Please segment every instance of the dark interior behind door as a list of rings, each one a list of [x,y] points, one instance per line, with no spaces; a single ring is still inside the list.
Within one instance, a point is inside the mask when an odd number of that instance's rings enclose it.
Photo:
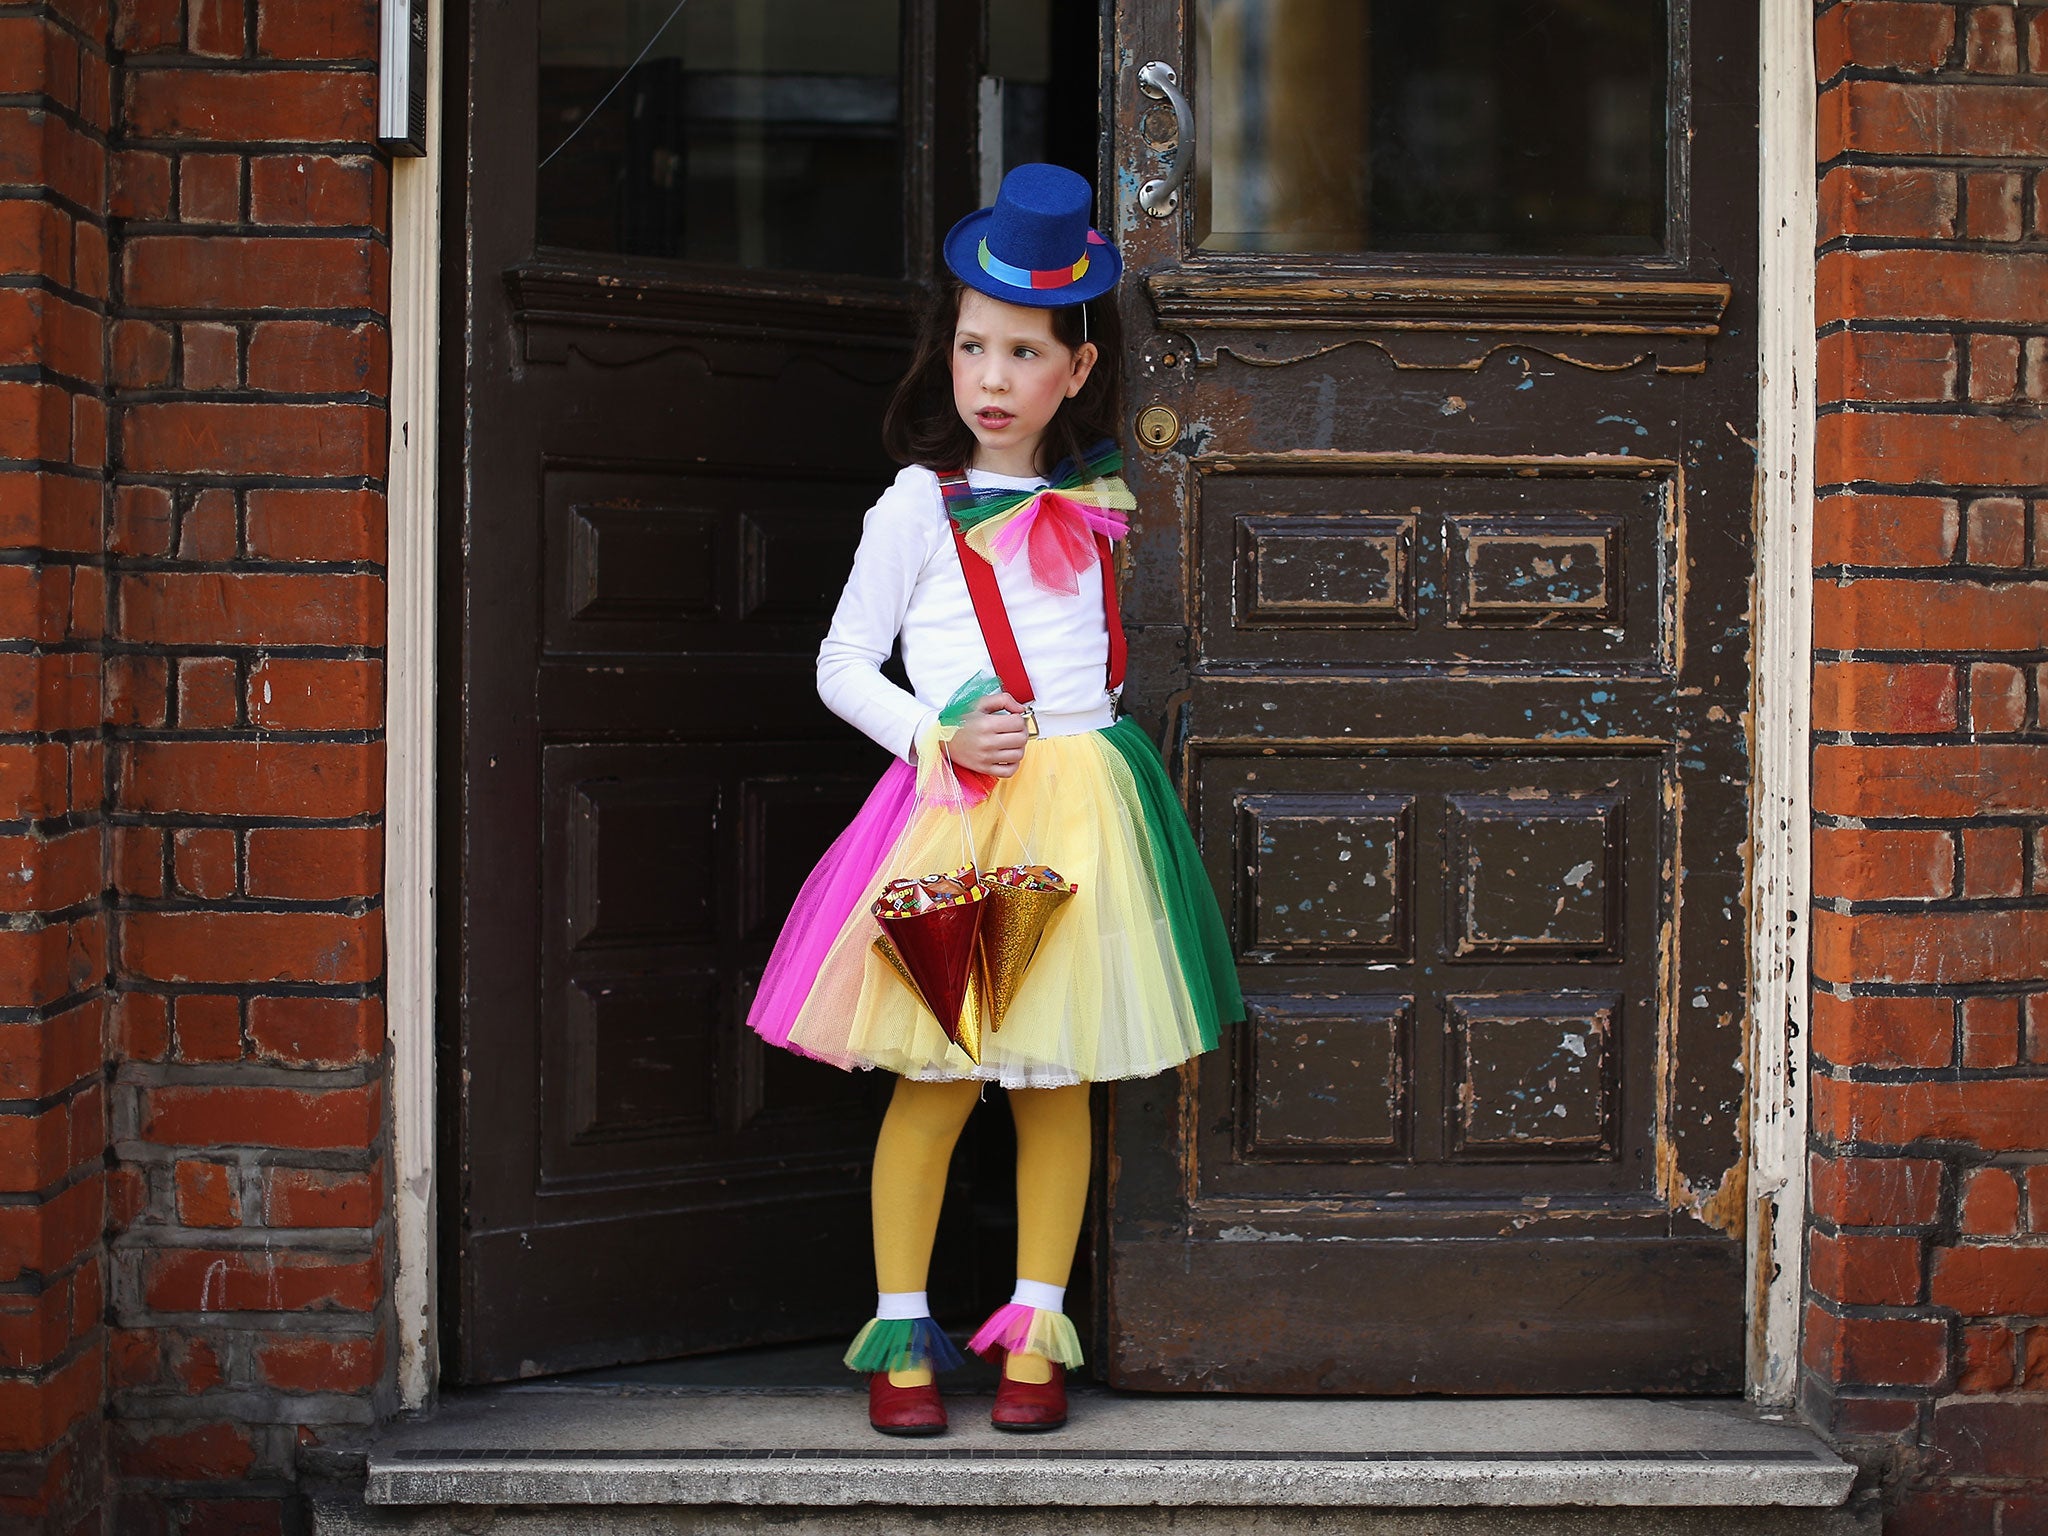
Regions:
[[[665,10],[620,0],[511,0],[472,11],[466,72],[469,172],[450,224],[452,336],[467,345],[448,418],[465,423],[450,496],[447,602],[459,652],[447,668],[451,830],[442,879],[449,1070],[454,1376],[474,1382],[839,1332],[868,1311],[866,1179],[878,1084],[763,1048],[742,1026],[751,990],[801,877],[873,785],[881,757],[818,704],[812,662],[875,490],[894,473],[876,444],[881,405],[901,367],[935,221],[969,206],[975,32],[937,0],[695,2],[629,74],[624,68]]]

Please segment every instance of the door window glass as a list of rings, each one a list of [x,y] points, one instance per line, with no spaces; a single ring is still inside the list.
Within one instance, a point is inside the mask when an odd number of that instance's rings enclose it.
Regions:
[[[1198,0],[1196,78],[1198,243],[1208,250],[1322,253],[1398,251],[1584,255],[1654,253],[1663,249],[1666,214],[1667,18],[1661,0]]]
[[[675,13],[672,0],[540,0],[537,227],[539,244],[588,251],[670,257],[739,267],[892,276],[903,272],[899,0],[692,0]]]

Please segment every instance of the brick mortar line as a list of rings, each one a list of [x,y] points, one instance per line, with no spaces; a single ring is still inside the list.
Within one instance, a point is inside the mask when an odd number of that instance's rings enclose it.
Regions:
[[[69,1339],[53,1358],[38,1365],[29,1367],[0,1367],[0,1379],[24,1379],[32,1383],[52,1378],[69,1369],[98,1345],[99,1328],[90,1326],[76,1338]],[[72,1264],[53,1272],[54,1279],[45,1281],[39,1290],[15,1293],[40,1297],[48,1292],[55,1280],[69,1276],[79,1265],[76,1257]],[[84,1426],[74,1425],[52,1443],[52,1450]],[[34,1465],[39,1455],[48,1453],[30,1450],[23,1454],[30,1465]]]
[[[95,37],[78,26],[62,9],[43,0],[29,0],[29,3],[9,3],[4,9],[10,16],[50,21],[86,47],[87,51],[104,61],[110,60],[112,55],[111,45],[107,39]]]
[[[64,1015],[76,1012],[104,998],[109,998],[113,995],[104,983],[96,983],[91,989],[67,995],[57,1003],[45,1006],[11,1005],[0,1006],[0,1023],[15,1025],[45,1026],[53,1023]]]
[[[184,135],[147,135],[124,130],[110,142],[116,153],[211,154],[234,155],[246,158],[359,158],[380,163],[388,170],[390,162],[373,140],[337,139],[213,139]],[[238,221],[217,226],[223,230],[238,230],[245,227]]]
[[[1928,481],[1904,481],[1882,482],[1858,480],[1823,483],[1815,487],[1814,498],[1816,502],[1834,495],[1877,497],[1918,497],[1935,500],[1982,499],[2000,499],[2018,496],[2025,501],[2034,490],[2033,486],[1988,482],[1959,485]]]
[[[1981,336],[2032,340],[2048,334],[2048,319],[2014,322],[1981,319],[1859,317],[1827,322],[1816,328],[1816,341],[1829,340],[1836,336],[1894,336],[1916,338],[1971,338]]]
[[[1810,1215],[1808,1219],[1814,1229],[1830,1236],[1855,1234],[1886,1235],[1917,1239],[1932,1239],[1954,1230],[1939,1220],[1914,1224],[1872,1225],[1845,1224],[1817,1215]]]
[[[64,461],[17,460],[0,456],[0,474],[28,474],[96,484],[110,488],[114,483],[109,468],[87,466]],[[52,550],[55,554],[76,555],[97,563],[107,558],[104,549]],[[39,546],[13,545],[7,547],[9,551]]]
[[[104,150],[114,143],[112,125],[99,123],[86,116],[78,109],[47,92],[30,91],[24,92],[0,93],[0,111],[21,111],[33,116],[38,115],[55,118]],[[110,90],[109,100],[110,110],[113,104]]]
[[[57,476],[111,484],[111,468],[107,466],[94,467],[65,461],[30,459],[18,459],[0,456],[0,474],[21,474]]]
[[[1871,401],[1854,398],[1816,400],[1815,418],[1822,421],[1835,416],[1873,417],[2034,421],[2048,420],[2048,402],[1955,400],[1930,402],[1881,400]]]
[[[1946,747],[2000,745],[2025,746],[2047,744],[2042,739],[2048,726],[2020,727],[2009,731],[1980,732],[1960,726],[1945,730],[1920,733],[1898,731],[1890,732],[1871,730],[1844,731],[1814,730],[1814,744],[1845,747]],[[1964,660],[1961,665],[2003,665],[2008,663],[1979,661],[1973,658]],[[1992,817],[2028,814],[2020,811],[1990,811]],[[2010,664],[2020,667],[2041,665],[2037,660]],[[1925,657],[1934,653],[1914,652],[1914,657]],[[1863,665],[1888,665],[1874,660]]]
[[[220,897],[179,896],[158,898],[120,895],[113,909],[118,915],[203,915],[224,917],[258,915],[330,915],[362,918],[382,909],[382,897],[287,898],[234,894]]]
[[[1948,565],[1909,564],[1899,565],[1816,564],[1811,570],[1815,580],[1835,581],[1847,585],[1874,580],[1944,580],[1956,575],[1972,578],[2006,579],[2014,584],[2029,578],[2048,580],[2048,564],[2033,567],[1980,565],[1959,561]],[[2035,499],[2048,505],[2048,492]],[[2022,496],[2009,499],[2026,500]],[[1976,498],[1996,500],[2008,498]]]
[[[103,829],[108,825],[102,814],[96,809],[91,812],[77,812],[68,814],[89,818],[68,822],[62,817],[40,818],[18,818],[0,822],[0,837],[11,838],[37,837],[49,842],[80,833]]]
[[[31,1191],[14,1191],[0,1192],[0,1210],[35,1210],[50,1204],[109,1171],[102,1152],[94,1152],[85,1160],[68,1168],[56,1179]]]
[[[2048,235],[2021,236],[2007,241],[1964,234],[1952,236],[1886,236],[1858,233],[1847,233],[1827,238],[1815,246],[1816,259],[1837,254],[1925,253],[1931,255],[1980,255],[1988,257],[2033,256],[2048,254]],[[1899,325],[1922,325],[1936,322],[1920,320],[1899,320]],[[1841,322],[1830,322],[1820,328],[1823,334]]]
[[[2048,894],[2031,896],[1963,897],[1947,896],[1922,899],[1892,897],[1865,899],[1834,897],[1816,897],[1814,910],[1837,916],[1853,917],[1876,916],[1979,916],[2032,911],[2048,915]],[[1984,983],[1993,987],[2003,983]]]
[[[1947,1305],[1930,1301],[1918,1301],[1906,1303],[1863,1303],[1845,1302],[1815,1290],[1808,1285],[1809,1298],[1839,1320],[1880,1320],[1893,1319],[1947,1323],[1953,1321],[1975,1321],[2010,1318],[2029,1323],[2048,1321],[2048,1313],[2008,1312],[1985,1314],[1966,1313]],[[1937,1245],[1945,1248],[1966,1246],[1962,1243],[1943,1242]],[[2021,1242],[2013,1246],[2030,1246]]]
[[[45,273],[37,271],[0,272],[0,290],[50,293],[104,322],[112,317],[110,302],[105,296],[95,297],[67,285]]]
[[[104,569],[113,575],[130,576],[162,574],[277,575],[373,576],[383,578],[388,567],[369,561],[317,560],[289,561],[266,557],[231,557],[226,559],[180,560],[172,556],[140,556],[115,554],[106,557],[106,563],[91,562],[89,568]],[[383,647],[300,646],[302,650],[379,649]]]
[[[61,193],[54,193],[37,182],[0,182],[0,203],[46,203],[54,208],[61,203]],[[103,229],[109,221],[110,213],[86,211],[72,216],[79,223],[87,223],[96,229]],[[65,207],[85,207],[75,202]]]
[[[0,932],[36,932],[41,928],[78,922],[104,909],[103,891],[97,891],[85,900],[59,908],[0,911]]]
[[[381,813],[366,813],[355,817],[287,818],[233,818],[211,813],[188,816],[171,812],[138,812],[115,809],[109,812],[105,825],[111,830],[161,830],[167,821],[183,828],[241,831],[296,830],[374,831],[378,829],[383,819]],[[132,899],[122,893],[122,899]]]
[[[1851,817],[1835,813],[1817,812],[1814,819],[1817,830],[1844,831],[1921,831],[1972,830],[1982,827],[2007,830],[2029,830],[2041,824],[2048,815],[2048,806],[2032,811],[1992,812],[1981,817],[1975,816],[1927,817],[1917,818],[1902,814],[1870,817]]]
[[[194,390],[171,392],[166,390],[128,391],[118,387],[108,402],[111,409],[119,410],[142,405],[174,404],[282,406],[304,408],[320,408],[332,406],[361,407],[383,407],[388,415],[389,397],[359,391],[345,394],[292,393],[287,391],[244,388],[232,390]],[[6,370],[0,368],[0,377],[4,377]]]
[[[315,476],[295,477],[217,473],[202,471],[168,472],[135,471],[117,463],[107,467],[108,482],[117,490],[129,486],[175,492],[198,489],[312,491],[367,491],[388,496],[386,480],[381,476],[356,475],[319,477]],[[33,461],[0,460],[0,471]]]
[[[386,740],[384,728],[273,730],[252,726],[235,726],[209,730],[169,727],[144,733],[138,728],[121,727],[112,741],[121,744],[189,743],[195,745],[325,745],[353,747],[380,745]],[[146,811],[130,811],[123,814],[143,815],[160,814]],[[381,813],[367,811],[356,814],[364,818]],[[204,660],[221,653],[208,653]]]
[[[1841,1001],[1909,999],[1922,1000],[1955,1001],[1960,994],[1971,996],[2029,996],[2031,992],[2017,989],[2038,989],[2038,982],[2026,980],[1960,984],[1924,982],[1864,981],[1852,983],[1833,983],[1823,980],[1816,983],[1815,992]],[[2035,1064],[2043,1072],[2048,1074],[2048,1061]]]
[[[79,398],[107,400],[106,385],[63,373],[42,361],[19,364],[0,365],[0,383],[25,383],[57,388]]]
[[[121,53],[119,69],[144,74],[228,74],[305,73],[342,76],[376,76],[379,67],[376,59],[344,58],[300,59],[268,58],[257,55],[203,55],[187,50],[176,52]]]
[[[2030,174],[2041,168],[2044,160],[2038,154],[2026,153],[1967,155],[1931,152],[1919,154],[1862,150],[1841,152],[1831,159],[1816,161],[1816,167],[1822,180],[1832,171],[1845,167],[1905,170],[1951,170],[1961,173]],[[1954,237],[1958,242],[1985,239],[1965,233]],[[1955,213],[1961,219],[1967,212],[1959,205]]]
[[[0,1120],[35,1118],[71,1104],[83,1097],[86,1090],[94,1086],[107,1086],[104,1065],[94,1065],[79,1077],[50,1093],[34,1098],[16,1098],[0,1099]]]
[[[100,654],[100,643],[96,638],[67,636],[63,638],[45,639],[28,636],[7,636],[0,639],[0,654],[24,655],[33,657],[50,656],[94,656]],[[102,570],[96,565],[51,562],[47,567],[28,562],[8,562],[4,568],[26,570],[41,569]]]
[[[253,328],[268,324],[313,324],[350,332],[373,326],[390,335],[387,318],[367,309],[277,309],[263,310],[196,309],[156,310],[123,309],[112,318],[165,327],[204,324]],[[141,400],[174,399],[212,391],[190,391],[171,386],[115,387],[123,405]]]
[[[371,1175],[387,1156],[380,1133],[380,1144],[371,1148],[341,1149],[317,1147],[287,1147],[218,1143],[204,1144],[204,1155],[215,1161],[230,1161],[245,1172],[301,1171],[342,1176]],[[202,1144],[161,1143],[130,1137],[123,1139],[144,1167],[159,1168],[181,1157],[189,1161]],[[372,1226],[322,1229],[361,1232],[369,1232],[388,1218],[380,1209]],[[147,1085],[120,1083],[115,1086],[132,1087]]]
[[[1863,1064],[1826,1061],[1819,1075],[1822,1080],[1843,1087],[1853,1086],[1880,1089],[1898,1089],[1924,1087],[1932,1083],[1954,1082],[1955,1065],[1910,1069],[1867,1066]],[[2039,1158],[2041,1154],[2031,1149],[2001,1151],[1994,1154],[1979,1148],[1975,1151],[1990,1167],[1992,1158],[2001,1159],[1997,1166],[2018,1170],[2048,1165],[2015,1159]],[[1967,1082],[2011,1085],[2041,1081],[2037,1073],[2035,1077],[1971,1078]],[[1856,1073],[1890,1072],[1895,1075],[1888,1077],[1850,1075]],[[2048,1240],[2048,1232],[2034,1234]],[[1948,1031],[1942,1030],[1942,1036],[1945,1042]],[[1916,1225],[1912,1223],[1890,1223],[1896,1225]]]
[[[361,241],[389,249],[390,229],[380,225],[292,224],[254,220],[204,221],[120,217],[120,236],[122,240],[181,238],[206,239],[220,237],[249,240],[296,239],[337,239]],[[293,154],[262,156],[221,151],[244,160],[262,158],[294,159],[303,157]]]
[[[109,216],[103,211],[95,211],[73,200],[69,195],[53,185],[33,182],[0,182],[0,202],[8,201],[38,203],[50,206],[68,214],[73,220],[106,231],[109,226]],[[113,264],[110,254],[109,264],[110,272]]]
[[[276,1228],[195,1228],[165,1225],[141,1229],[133,1226],[116,1235],[109,1246],[123,1255],[149,1256],[154,1234],[184,1234],[192,1240],[177,1245],[185,1248],[242,1247],[258,1255],[266,1249],[261,1235]],[[372,1258],[381,1239],[388,1239],[391,1223],[389,1213],[380,1209],[371,1225],[356,1227],[307,1227],[287,1230],[332,1234],[327,1243],[347,1257]],[[132,1148],[146,1154],[146,1168],[161,1168],[167,1159],[160,1155],[180,1150],[187,1161],[203,1157],[213,1160],[244,1150],[235,1144],[194,1143],[168,1147],[131,1137],[114,1139],[118,1157],[120,1147]],[[264,1168],[307,1168],[311,1171],[351,1174],[373,1171],[370,1165],[322,1168],[280,1162],[252,1165]],[[215,1234],[249,1230],[254,1233],[246,1244],[223,1243]],[[295,1149],[251,1149],[281,1152]],[[380,1144],[377,1157],[385,1155]],[[386,1140],[380,1131],[379,1142]]]
[[[1894,65],[1866,65],[1849,63],[1815,85],[1816,103],[1824,103],[1829,95],[1853,84],[1875,84],[1899,87],[1923,87],[1935,89],[1969,87],[1997,89],[2040,90],[2048,81],[2022,65],[2011,71],[1973,71],[1965,65],[1947,66],[1919,73]]]

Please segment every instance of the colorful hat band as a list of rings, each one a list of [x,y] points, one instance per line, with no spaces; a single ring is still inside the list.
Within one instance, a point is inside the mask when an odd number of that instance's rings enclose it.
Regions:
[[[978,255],[981,268],[995,278],[1014,287],[1042,290],[1062,288],[1078,282],[1089,270],[1090,258],[1086,253],[1070,268],[1031,270],[1011,265],[992,255],[985,238],[980,241]]]

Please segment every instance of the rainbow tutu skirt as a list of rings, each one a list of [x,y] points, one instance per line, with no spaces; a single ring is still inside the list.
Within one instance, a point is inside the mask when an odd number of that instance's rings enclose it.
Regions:
[[[775,947],[750,1012],[749,1025],[770,1043],[844,1068],[879,1068],[919,1080],[984,1079],[1010,1087],[1046,1087],[1153,1075],[1217,1045],[1222,1024],[1243,1018],[1243,1009],[1225,929],[1190,832],[1154,745],[1139,727],[1125,719],[1105,728],[1032,740],[1015,775],[967,810],[916,801],[914,770],[895,762],[804,884]],[[879,929],[870,907],[888,880],[960,868],[970,848],[981,868],[1023,863],[1049,865],[1077,888],[1047,930],[999,1028],[984,1034],[979,1064],[949,1040],[937,1020],[873,948]]]

